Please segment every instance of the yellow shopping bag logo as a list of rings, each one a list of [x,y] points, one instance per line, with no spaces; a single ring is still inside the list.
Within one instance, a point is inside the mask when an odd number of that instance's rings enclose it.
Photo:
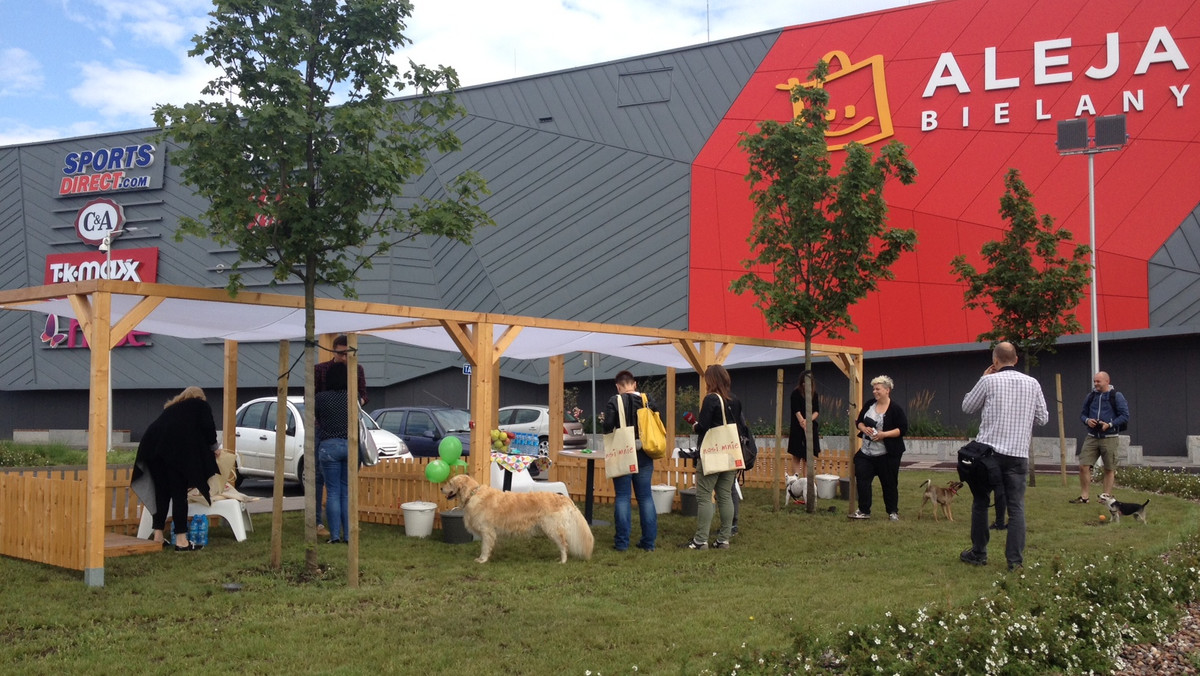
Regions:
[[[894,132],[884,72],[883,54],[878,54],[853,64],[845,52],[835,49],[821,59],[830,65],[830,73],[823,84],[812,80],[802,83],[796,78],[789,78],[787,83],[775,85],[777,89],[790,92],[797,85],[813,88],[824,86],[830,92],[830,105],[825,117],[830,124],[825,133],[828,151],[842,150],[853,141],[866,145],[894,136]],[[802,102],[792,102],[793,117],[798,117],[804,108]]]

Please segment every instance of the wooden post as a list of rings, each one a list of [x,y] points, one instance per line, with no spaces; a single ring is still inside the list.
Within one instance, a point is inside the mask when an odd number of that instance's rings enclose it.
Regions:
[[[677,427],[676,406],[676,370],[669,366],[666,370],[666,386],[664,407],[664,424],[667,429],[670,446],[669,450],[673,450],[676,445],[676,431]]]
[[[347,517],[349,534],[348,569],[348,583],[351,588],[357,588],[359,584],[358,536],[359,532],[358,510],[359,440],[359,406],[357,344],[357,334],[351,332],[347,337],[347,408],[348,417],[347,436],[348,512]]]
[[[782,450],[783,438],[782,434],[783,410],[784,376],[784,371],[781,367],[777,372],[775,442],[775,451],[773,477],[774,487],[772,491],[774,511],[779,511],[781,504],[781,493],[782,479],[781,475],[782,463]]]
[[[223,437],[221,441],[223,449],[236,453],[236,425],[238,362],[238,342],[227,339],[224,343],[224,372],[222,410],[223,422]]]
[[[548,441],[548,456],[551,461],[549,478],[557,481],[557,471],[558,455],[563,447],[562,434],[555,434],[554,430],[563,430],[563,423],[565,406],[563,390],[564,380],[564,355],[556,355],[549,358],[549,404],[550,426],[551,430]]]
[[[1061,382],[1061,373],[1056,373],[1056,393],[1058,424],[1059,428],[1060,454],[1060,470],[1062,485],[1066,488],[1068,482],[1067,477],[1066,449],[1065,434],[1065,423],[1063,415],[1063,402]]]
[[[92,297],[92,303],[89,311],[86,296],[72,296],[71,300],[89,339],[90,353],[90,372],[87,492],[87,509],[85,523],[84,583],[89,587],[104,587],[104,545],[106,513],[105,486],[109,432],[111,369],[111,317],[111,295],[107,292],[95,292]]]
[[[272,498],[271,565],[272,570],[282,570],[282,540],[284,485],[283,480],[287,422],[288,368],[290,343],[286,340],[280,340],[279,349],[277,380],[277,411],[275,427],[274,472]],[[315,457],[315,453],[311,453],[309,459],[310,464]]]
[[[474,381],[471,394],[471,412],[475,425],[471,435],[471,451],[468,462],[470,475],[483,485],[490,485],[491,442],[490,431],[495,428],[497,413],[496,399],[497,361],[494,355],[493,332],[493,324],[480,322],[474,325],[472,351],[475,358],[473,365],[473,375]]]

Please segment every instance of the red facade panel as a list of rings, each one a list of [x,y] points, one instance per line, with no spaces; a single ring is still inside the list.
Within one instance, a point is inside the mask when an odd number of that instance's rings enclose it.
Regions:
[[[753,131],[761,119],[788,120],[793,114],[785,85],[792,79],[803,82],[819,58],[831,60],[831,107],[837,114],[828,140],[836,162],[839,144],[855,139],[874,148],[893,139],[907,144],[920,175],[915,186],[889,185],[887,195],[894,224],[918,229],[919,243],[894,269],[897,277],[851,311],[859,331],[843,340],[870,350],[972,342],[989,325],[982,312],[962,309],[962,290],[950,268],[950,259],[962,253],[978,265],[982,243],[1001,237],[1003,224],[998,214],[1003,175],[1010,167],[1019,169],[1034,195],[1036,208],[1071,230],[1078,242],[1089,242],[1087,159],[1081,156],[1060,157],[1055,145],[1058,121],[1125,113],[1130,140],[1123,150],[1094,156],[1101,332],[1148,328],[1147,262],[1200,201],[1200,37],[1200,5],[1190,0],[1103,3],[1096,0],[953,0],[784,30],[697,158],[693,170],[690,326],[691,330],[796,339],[794,332],[769,333],[753,307],[753,297],[731,295],[728,284],[742,273],[751,216],[744,154],[736,147],[739,133]],[[1090,331],[1086,298],[1075,312]]]

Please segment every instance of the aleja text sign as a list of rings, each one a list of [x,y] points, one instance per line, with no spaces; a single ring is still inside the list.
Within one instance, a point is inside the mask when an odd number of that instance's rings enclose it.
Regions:
[[[126,249],[110,252],[112,258],[101,252],[91,252],[67,254],[55,254],[47,256],[44,281],[46,285],[101,279],[142,282],[157,282],[158,248],[143,248],[139,249]],[[88,344],[77,320],[49,314],[45,328],[39,339],[50,347],[87,348]],[[131,331],[115,346],[120,347],[145,347],[150,344],[144,340],[150,333],[141,331]]]

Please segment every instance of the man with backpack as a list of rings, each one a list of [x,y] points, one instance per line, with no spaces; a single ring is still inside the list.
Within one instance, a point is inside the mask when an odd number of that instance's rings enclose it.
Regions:
[[[1119,453],[1119,434],[1125,430],[1129,419],[1129,410],[1125,397],[1111,385],[1109,374],[1100,370],[1093,376],[1093,389],[1085,400],[1080,417],[1086,428],[1086,437],[1080,452],[1079,476],[1081,489],[1080,496],[1070,501],[1074,504],[1084,504],[1088,503],[1093,466],[1099,458],[1103,460],[1104,468],[1103,485],[1105,494],[1112,494]]]

